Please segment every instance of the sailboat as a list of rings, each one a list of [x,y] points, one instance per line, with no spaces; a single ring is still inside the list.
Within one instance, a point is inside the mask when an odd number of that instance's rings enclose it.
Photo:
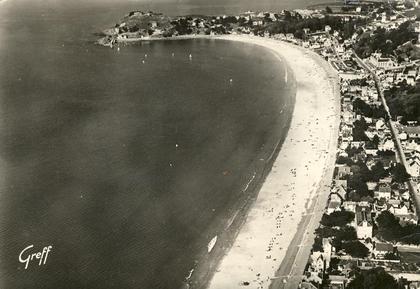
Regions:
[[[207,248],[208,246],[208,253],[210,253],[214,247],[217,241],[217,234],[214,238],[213,236],[213,239],[209,242]]]

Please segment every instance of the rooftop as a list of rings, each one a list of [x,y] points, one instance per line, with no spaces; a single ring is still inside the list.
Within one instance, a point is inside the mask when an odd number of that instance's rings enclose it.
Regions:
[[[389,252],[393,252],[394,250],[394,248],[392,244],[382,243],[376,243],[375,245],[375,249],[376,251]]]
[[[367,222],[369,224],[367,225],[372,225],[372,219],[370,209],[363,207],[357,206],[356,209],[356,218],[357,224],[358,226],[362,225],[363,222]]]
[[[409,134],[420,134],[420,126],[407,126],[402,128],[403,131]]]

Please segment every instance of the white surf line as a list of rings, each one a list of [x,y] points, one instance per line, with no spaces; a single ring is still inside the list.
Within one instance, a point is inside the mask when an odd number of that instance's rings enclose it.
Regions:
[[[235,213],[229,220],[225,227],[225,230],[229,229],[230,227],[233,223],[236,218],[236,217],[241,210],[243,208],[239,209],[235,212]],[[250,185],[252,183],[256,176],[256,172],[255,171],[253,175],[250,179],[243,190],[242,191],[242,192],[246,192]]]
[[[246,185],[246,187],[241,191],[246,192],[249,187],[249,186],[255,178],[256,176],[256,172],[255,171],[253,175]]]
[[[194,271],[194,268],[189,271],[189,275],[187,276],[185,280],[188,281],[189,281],[190,277],[191,278]]]
[[[267,160],[265,161],[268,162],[273,158],[273,157],[275,153],[278,148],[279,145],[281,141],[281,139],[279,139],[275,147],[274,148],[274,149]]]
[[[233,223],[236,218],[236,217],[240,211],[240,209],[238,209],[235,213],[229,220],[226,226],[225,227],[225,231],[228,230]]]

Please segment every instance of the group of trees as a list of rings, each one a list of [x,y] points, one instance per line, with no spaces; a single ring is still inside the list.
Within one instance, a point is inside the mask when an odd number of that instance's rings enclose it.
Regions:
[[[343,250],[348,254],[356,258],[364,258],[369,254],[369,250],[361,243],[357,239],[357,235],[354,227],[347,225],[354,220],[354,213],[345,211],[337,211],[339,212],[334,212],[329,215],[328,214],[324,214],[321,221],[321,227],[316,230],[317,237],[314,245],[314,249],[322,250],[322,246],[321,242],[322,238],[332,238],[332,244],[336,249],[338,251]]]
[[[413,244],[420,245],[420,225],[409,224],[402,226],[399,221],[399,218],[396,217],[391,213],[387,211],[383,211],[377,218],[376,221],[378,225],[378,234],[383,240],[395,242],[400,242],[408,244]]]
[[[365,163],[366,162],[360,161],[356,162],[351,166],[353,174],[348,177],[348,186],[350,190],[348,197],[349,200],[355,201],[359,201],[363,199],[368,199],[373,197],[372,192],[368,190],[366,182],[378,182],[379,180],[388,176],[392,177],[394,182],[399,183],[404,183],[408,181],[410,177],[405,168],[402,164],[398,163],[394,165],[387,170],[384,167],[383,163],[379,160],[369,169]]]
[[[369,141],[369,139],[366,135],[366,133],[365,133],[368,127],[368,126],[365,119],[363,117],[359,120],[354,121],[353,126],[353,140],[356,141]]]
[[[400,163],[397,163],[390,168],[390,172],[394,181],[398,183],[403,183],[407,182],[410,178],[410,174],[408,174],[406,170],[404,165]]]
[[[387,115],[383,107],[381,106],[375,106],[367,104],[366,102],[359,98],[356,98],[353,102],[353,108],[355,112],[362,115],[366,117],[380,119],[378,118],[382,118],[387,119]]]
[[[370,191],[368,189],[366,182],[370,181],[375,178],[375,171],[373,174],[366,165],[363,161],[358,161],[351,167],[352,169],[353,175],[349,176],[348,180],[348,185],[350,192],[347,199],[354,201],[360,201],[361,199],[372,198],[374,194]],[[377,163],[378,167],[380,167],[380,163]]]
[[[412,28],[411,22],[407,21],[407,22],[401,24],[397,29],[393,29],[388,31],[383,28],[379,28],[372,33],[368,32],[365,33],[360,36],[357,43],[355,45],[355,51],[360,57],[365,58],[370,56],[373,52],[378,51],[387,56],[393,55],[395,50],[401,45],[407,42],[411,41],[415,41],[417,39],[417,35]]]
[[[333,228],[324,226],[326,227],[321,227],[316,230],[317,238],[315,239],[315,243],[313,249],[314,250],[322,251],[322,238],[332,238],[332,244],[337,251],[343,250],[347,254],[355,258],[363,258],[367,257],[369,253],[369,249],[359,241],[357,240],[357,236],[356,232],[354,228],[350,226],[345,226],[338,228]]]
[[[180,35],[186,35],[191,34],[193,30],[192,29],[190,26],[190,23],[191,19],[184,18],[180,18],[180,19],[172,21],[171,24],[172,24],[174,28],[173,29]]]
[[[377,267],[366,271],[358,270],[354,271],[355,278],[350,282],[346,288],[351,289],[396,289],[400,288],[397,281],[381,267]]]
[[[416,84],[415,86],[408,86],[405,81],[396,86],[395,86],[385,92],[385,97],[392,116],[395,118],[398,116],[402,116],[401,123],[405,124],[409,121],[420,121],[420,84]]]
[[[380,118],[388,119],[386,112],[382,106],[376,106],[370,105],[365,102],[360,98],[356,98],[353,102],[353,108],[355,112],[363,116],[360,120],[356,120],[353,124],[353,141],[364,141],[368,142],[368,146],[373,148],[377,148],[380,140],[377,135],[371,140],[367,137],[366,132],[368,125],[364,117],[379,119]]]
[[[369,249],[363,244],[360,241],[356,240],[352,240],[354,241],[349,241],[341,243],[341,247],[337,248],[340,249],[344,250],[346,253],[355,258],[364,258],[368,256],[369,254]]]
[[[387,170],[385,169],[383,164],[381,161],[377,161],[371,168],[369,175],[369,179],[372,181],[376,182],[383,178],[387,177],[389,174]]]
[[[324,214],[321,220],[321,224],[324,226],[331,227],[342,227],[348,224],[353,221],[355,216],[353,212],[345,211],[337,211],[327,215],[329,214]]]
[[[297,13],[294,15],[288,14],[286,13],[284,21],[276,21],[268,24],[262,27],[257,28],[256,31],[266,31],[271,34],[286,33],[292,33],[296,37],[302,39],[305,37],[304,29],[307,28],[310,32],[314,32],[324,30],[327,25],[331,27],[333,30],[338,31],[343,39],[347,39],[351,37],[359,26],[366,24],[366,20],[356,19],[352,19],[347,22],[340,17],[330,16],[327,15],[323,18],[304,18]]]

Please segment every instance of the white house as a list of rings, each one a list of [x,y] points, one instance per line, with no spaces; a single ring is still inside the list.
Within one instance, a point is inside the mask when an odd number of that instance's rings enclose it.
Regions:
[[[415,154],[406,159],[407,163],[407,171],[412,177],[416,178],[420,177],[420,158],[419,154]]]
[[[375,258],[379,259],[383,259],[387,253],[392,253],[394,252],[394,248],[392,244],[382,243],[377,242],[374,246],[374,250],[373,252],[375,256]]]
[[[395,150],[395,145],[393,140],[389,137],[387,137],[379,143],[378,148],[379,150],[388,151],[386,150],[393,151]]]
[[[375,126],[377,131],[378,130],[384,130],[386,128],[386,124],[384,120],[383,119],[379,119],[376,123]]]
[[[382,199],[388,200],[391,198],[391,194],[392,190],[390,184],[388,183],[380,182],[377,188],[374,192],[374,198],[378,199]]]
[[[356,231],[358,239],[361,239],[372,238],[373,229],[373,225],[370,208],[364,207],[358,207],[360,206],[356,207]]]
[[[410,140],[420,140],[420,126],[406,126],[402,128],[402,131],[407,134],[407,139]]]
[[[384,57],[383,58],[381,53],[373,53],[370,57],[369,59],[370,63],[376,67],[378,69],[388,69],[394,67],[394,61],[390,58]]]

